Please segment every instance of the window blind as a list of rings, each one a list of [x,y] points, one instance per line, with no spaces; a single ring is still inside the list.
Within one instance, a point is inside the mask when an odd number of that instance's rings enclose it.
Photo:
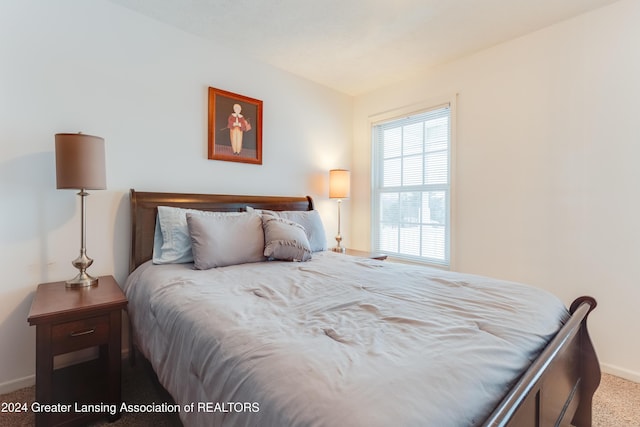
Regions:
[[[450,221],[451,131],[450,108],[448,104],[407,116],[379,123],[372,124],[373,154],[373,207],[372,212],[373,244],[375,250],[402,258],[413,259],[446,266],[450,264]]]

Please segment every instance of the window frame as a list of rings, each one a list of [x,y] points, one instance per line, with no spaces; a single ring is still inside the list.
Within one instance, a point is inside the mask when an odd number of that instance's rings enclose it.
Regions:
[[[386,254],[390,258],[401,261],[423,264],[446,269],[453,269],[455,262],[454,240],[455,232],[455,170],[456,158],[455,153],[456,142],[457,94],[436,99],[391,110],[384,113],[369,116],[369,139],[371,146],[371,204],[370,215],[371,249]],[[379,246],[380,237],[377,232],[380,221],[379,193],[385,193],[378,188],[381,177],[379,151],[375,144],[375,126],[387,123],[436,110],[449,106],[449,147],[448,170],[448,195],[449,201],[446,214],[446,221],[448,225],[446,232],[447,236],[445,242],[445,259],[443,263],[436,259],[381,250]],[[409,188],[415,187],[421,191],[425,184],[417,186],[405,186]],[[402,186],[393,188],[402,188]]]

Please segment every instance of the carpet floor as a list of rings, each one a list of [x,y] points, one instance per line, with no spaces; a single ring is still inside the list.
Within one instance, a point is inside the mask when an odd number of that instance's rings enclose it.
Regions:
[[[594,396],[593,417],[593,427],[640,427],[640,384],[632,382],[607,374],[603,374],[601,384]],[[123,363],[122,398],[128,404],[134,404],[172,402],[171,397],[158,385],[154,375],[147,364],[143,362],[132,368],[128,363]],[[124,413],[120,419],[112,423],[108,423],[106,419],[92,424],[91,427],[106,426],[129,426],[178,427],[182,426],[177,414],[149,413]],[[23,413],[0,413],[0,427],[29,427],[34,425],[34,416],[31,412]],[[0,395],[0,402],[25,402],[29,404],[35,400],[35,387],[31,386],[8,394]]]

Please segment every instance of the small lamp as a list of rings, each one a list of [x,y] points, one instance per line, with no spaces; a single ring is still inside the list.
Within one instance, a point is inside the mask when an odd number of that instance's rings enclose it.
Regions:
[[[78,189],[81,202],[81,245],[79,257],[72,261],[72,265],[79,270],[79,274],[71,280],[66,281],[66,287],[86,287],[98,285],[98,279],[86,274],[86,270],[94,261],[86,255],[86,246],[85,197],[89,195],[85,190],[97,190],[106,189],[105,151],[103,138],[80,133],[74,134],[63,133],[55,135],[56,176],[58,189]]]
[[[337,199],[338,207],[338,232],[336,236],[337,246],[331,249],[335,252],[345,253],[345,248],[341,246],[342,237],[340,230],[340,208],[342,200],[343,199],[349,198],[350,192],[350,173],[348,170],[340,169],[334,169],[330,171],[329,197]]]

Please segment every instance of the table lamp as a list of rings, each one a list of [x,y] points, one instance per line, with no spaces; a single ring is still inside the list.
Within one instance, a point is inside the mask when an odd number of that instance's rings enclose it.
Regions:
[[[342,238],[340,228],[341,223],[340,216],[340,208],[342,200],[348,198],[350,194],[350,173],[348,170],[340,169],[334,169],[330,171],[329,196],[331,198],[337,199],[338,207],[338,232],[336,236],[337,245],[331,251],[344,253],[346,249],[341,246]]]
[[[98,279],[87,274],[86,270],[94,261],[86,255],[85,197],[89,195],[85,190],[97,190],[106,189],[105,151],[103,138],[80,133],[74,134],[63,133],[55,135],[55,146],[56,168],[57,189],[78,189],[81,202],[81,245],[79,257],[72,261],[72,265],[79,270],[78,276],[66,281],[66,287],[78,288],[98,285]]]

